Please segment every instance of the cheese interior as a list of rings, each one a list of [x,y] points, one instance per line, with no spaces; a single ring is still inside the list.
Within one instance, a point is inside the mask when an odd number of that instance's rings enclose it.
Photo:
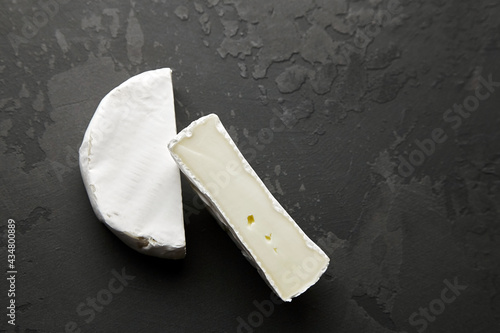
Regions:
[[[216,115],[210,115],[203,118],[185,130],[170,145],[171,152],[183,171],[199,189],[201,193],[229,228],[236,240],[261,272],[282,299],[287,301],[301,293],[317,281],[328,265],[329,259],[320,248],[307,237],[271,194],[235,146]]]

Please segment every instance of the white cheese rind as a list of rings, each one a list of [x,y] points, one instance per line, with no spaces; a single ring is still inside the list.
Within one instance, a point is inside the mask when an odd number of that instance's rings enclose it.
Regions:
[[[244,256],[253,264],[270,287],[286,302],[302,293],[315,283],[326,270],[330,259],[300,228],[272,195],[242,155],[216,115],[212,114],[195,121],[177,135],[169,144],[169,150],[182,171],[191,182],[203,201],[240,248]],[[247,222],[247,217],[251,215],[255,217],[255,223]]]
[[[82,177],[92,206],[97,217],[114,233],[129,246],[141,253],[162,258],[179,259],[185,257],[185,239],[179,169],[165,147],[176,134],[176,128],[171,69],[164,68],[142,73],[129,79],[114,89],[103,98],[87,128],[79,153],[79,161]]]

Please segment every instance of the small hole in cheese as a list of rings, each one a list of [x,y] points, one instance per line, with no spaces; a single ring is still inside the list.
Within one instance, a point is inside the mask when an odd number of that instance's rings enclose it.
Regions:
[[[270,235],[265,235],[265,238],[270,241],[271,239],[271,237],[272,233],[268,234]]]
[[[248,225],[250,225],[255,222],[253,215],[250,215],[247,217]]]

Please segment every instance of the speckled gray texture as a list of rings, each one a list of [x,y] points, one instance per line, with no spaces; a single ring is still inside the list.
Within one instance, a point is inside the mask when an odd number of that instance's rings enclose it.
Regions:
[[[66,325],[90,332],[500,332],[500,21],[500,3],[494,0],[458,1],[332,0],[272,1],[212,0],[178,1],[7,1],[0,2],[0,59],[1,241],[0,262],[7,267],[7,219],[17,220],[17,327],[15,331],[1,312],[0,332],[64,332]],[[179,130],[204,114],[217,113],[247,160],[301,227],[331,258],[329,269],[317,284],[290,304],[277,303],[269,289],[206,210],[185,181],[183,185],[188,257],[181,263],[145,257],[124,246],[94,216],[78,171],[77,151],[89,120],[102,97],[130,76],[158,67],[172,67]],[[124,272],[131,278],[110,300],[102,298],[116,274]],[[4,278],[0,286],[0,302],[7,307],[7,284]],[[96,297],[107,302],[94,310],[86,302]]]

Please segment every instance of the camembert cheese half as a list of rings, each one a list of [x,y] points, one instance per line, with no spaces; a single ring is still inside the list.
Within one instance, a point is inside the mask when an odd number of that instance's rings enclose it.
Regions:
[[[86,131],[79,153],[79,161],[82,178],[95,214],[114,233],[130,247],[142,253],[162,258],[179,259],[185,257],[185,239],[181,193],[180,174],[178,167],[165,147],[172,138],[177,134],[174,107],[174,100],[170,69],[164,68],[142,73],[129,79],[106,95],[99,105]]]

